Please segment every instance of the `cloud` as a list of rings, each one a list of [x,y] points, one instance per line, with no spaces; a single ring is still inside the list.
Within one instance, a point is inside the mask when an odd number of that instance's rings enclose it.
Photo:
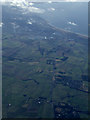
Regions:
[[[48,3],[52,3],[52,1],[48,1]]]
[[[77,24],[73,22],[68,22],[68,24],[75,26],[77,26]]]
[[[55,11],[55,8],[51,8],[52,11]]]
[[[45,11],[46,10],[35,7],[28,7],[28,9],[30,12],[37,13],[44,13]]]
[[[35,4],[31,2],[28,4],[32,6]]]
[[[32,24],[32,22],[30,21],[28,21],[28,24]]]
[[[65,0],[66,2],[75,2],[79,0]],[[79,1],[80,1],[80,0]]]
[[[3,23],[1,21],[0,23],[0,27],[2,27]]]
[[[20,2],[26,1],[35,2],[46,2],[50,3],[55,2],[89,2],[90,0],[42,0],[44,1],[40,0],[0,0],[0,2],[12,2],[10,1],[17,2],[17,1]]]
[[[10,2],[10,5],[20,7],[24,9],[24,10],[28,10],[29,12],[38,13],[44,13],[45,11],[46,10],[42,9],[32,6],[35,4],[31,2],[30,2],[27,0],[14,0]]]
[[[55,11],[55,8],[48,8],[49,11]]]

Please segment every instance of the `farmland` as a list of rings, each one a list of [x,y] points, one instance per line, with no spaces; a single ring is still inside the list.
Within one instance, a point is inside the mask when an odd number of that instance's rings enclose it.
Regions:
[[[36,15],[20,14],[20,10],[16,9],[7,6],[3,6],[3,29],[2,44],[3,42],[2,51],[3,55],[2,59],[3,59],[2,69],[3,75],[2,73],[3,91],[3,118],[64,118],[64,116],[67,118],[88,118],[88,78],[88,38],[78,34],[64,31],[60,29],[57,29],[53,27],[46,21]],[[27,22],[28,19],[32,19],[36,22],[30,25]]]

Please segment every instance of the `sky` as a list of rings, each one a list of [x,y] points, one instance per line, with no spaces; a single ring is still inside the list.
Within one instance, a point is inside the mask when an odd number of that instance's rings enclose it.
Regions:
[[[29,0],[30,2],[47,2],[48,1],[49,3],[52,2],[89,2],[89,0]],[[0,0],[2,2],[7,2],[9,1],[18,2],[16,1],[21,2],[26,1],[24,0]],[[28,0],[26,0],[27,2]]]

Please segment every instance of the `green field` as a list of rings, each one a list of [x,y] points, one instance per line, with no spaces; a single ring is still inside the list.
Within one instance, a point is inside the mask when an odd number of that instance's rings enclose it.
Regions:
[[[30,16],[21,14],[18,10],[7,7],[5,9],[3,6],[3,24],[4,22],[3,29],[2,41],[3,45],[2,47],[3,55],[3,62],[2,66],[3,76],[2,74],[3,82],[3,118],[56,118],[65,116],[67,118],[71,117],[72,118],[77,118],[77,116],[81,118],[87,118],[88,116],[87,111],[88,113],[88,79],[87,81],[88,74],[88,38],[74,33],[66,32],[65,31],[56,29],[48,24],[47,22],[40,18],[36,19],[32,14]],[[26,23],[26,20],[32,18],[38,21],[40,20],[42,24],[40,25],[38,22],[31,26]],[[15,31],[11,23],[14,23],[19,26]],[[23,19],[21,20],[19,19],[19,15]],[[47,39],[44,39],[46,35]],[[72,110],[72,113],[69,111]],[[16,19],[15,21],[14,16]]]

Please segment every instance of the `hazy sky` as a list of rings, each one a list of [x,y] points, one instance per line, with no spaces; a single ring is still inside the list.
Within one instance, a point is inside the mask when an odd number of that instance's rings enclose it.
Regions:
[[[49,2],[53,1],[54,2],[58,2],[62,1],[63,3],[63,1],[68,2],[88,2],[90,0],[30,0],[32,2],[45,2],[49,1]],[[12,1],[17,2],[18,1],[19,2],[26,1],[24,0],[0,0],[0,1],[5,2]],[[25,0],[27,1],[29,0],[27,0]]]

